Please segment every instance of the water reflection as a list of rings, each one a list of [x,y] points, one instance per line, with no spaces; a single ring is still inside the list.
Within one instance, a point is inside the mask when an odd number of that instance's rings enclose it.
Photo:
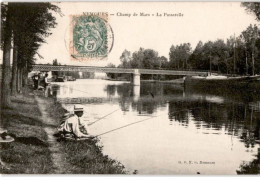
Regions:
[[[100,138],[104,145],[104,152],[120,161],[132,170],[137,169],[141,173],[149,174],[153,173],[166,174],[192,174],[198,171],[208,174],[232,174],[259,173],[259,166],[260,112],[260,99],[258,94],[245,91],[241,95],[241,91],[229,93],[225,90],[215,89],[207,90],[207,87],[199,89],[192,89],[178,85],[174,85],[159,83],[144,83],[140,86],[133,86],[129,83],[121,82],[113,82],[97,80],[86,80],[75,83],[71,82],[60,84],[53,86],[53,94],[57,99],[62,98],[102,98],[102,103],[85,107],[91,112],[94,117],[99,115],[98,109],[103,109],[108,111],[118,106],[121,110],[122,114],[116,114],[99,125],[99,127],[93,130],[97,132],[107,130],[136,120],[140,117],[161,114],[161,116],[149,123],[124,130],[124,133],[119,136],[112,134]],[[207,160],[212,160],[217,162],[216,167],[204,166],[192,166],[186,167],[176,163],[180,160],[193,160],[197,158],[198,162],[207,156]],[[156,143],[164,148],[159,149],[146,143]],[[144,140],[142,136],[150,134],[152,139]],[[131,152],[121,147],[123,145],[131,148]],[[165,135],[168,139],[161,142],[160,138]],[[158,154],[163,152],[167,157],[161,160],[162,156]],[[151,157],[145,160],[148,151]],[[189,146],[189,153],[183,151]],[[144,135],[139,135],[141,131]],[[176,144],[171,144],[173,140]],[[141,162],[146,160],[150,162]],[[134,134],[133,138],[130,134]],[[212,144],[215,140],[216,144]]]

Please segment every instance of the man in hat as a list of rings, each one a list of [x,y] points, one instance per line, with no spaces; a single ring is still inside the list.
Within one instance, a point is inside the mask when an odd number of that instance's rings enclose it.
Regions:
[[[83,123],[80,117],[82,117],[83,113],[83,108],[79,106],[74,106],[74,114],[72,114],[66,113],[64,117],[63,121],[58,129],[65,137],[66,138],[89,138],[93,136],[89,135],[89,131],[87,126],[88,125]]]
[[[37,90],[38,89],[39,79],[39,75],[38,74],[34,74],[36,75],[32,76],[32,79],[34,83],[34,90]]]

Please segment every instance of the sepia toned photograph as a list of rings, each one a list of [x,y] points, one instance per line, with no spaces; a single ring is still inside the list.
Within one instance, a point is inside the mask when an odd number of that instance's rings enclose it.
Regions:
[[[165,175],[175,176],[180,175],[207,176],[234,175],[260,175],[260,2],[92,2],[49,2],[15,2],[1,1],[0,93],[0,175],[26,174],[51,175],[55,174],[90,175]]]

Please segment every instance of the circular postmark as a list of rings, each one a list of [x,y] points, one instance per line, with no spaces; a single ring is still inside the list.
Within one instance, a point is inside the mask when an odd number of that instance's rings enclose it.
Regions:
[[[98,60],[105,59],[111,51],[113,46],[114,40],[114,36],[113,31],[111,27],[108,22],[108,13],[84,13],[83,15],[71,16],[70,33],[70,43],[69,48],[70,54],[73,60],[77,60],[81,61],[88,60]]]

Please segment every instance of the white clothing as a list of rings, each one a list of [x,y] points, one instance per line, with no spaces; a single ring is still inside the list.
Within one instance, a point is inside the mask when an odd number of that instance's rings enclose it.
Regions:
[[[76,137],[80,138],[81,137],[89,137],[89,135],[85,134],[80,131],[80,127],[83,127],[85,131],[87,131],[89,133],[87,130],[86,125],[82,126],[80,123],[80,119],[75,115],[71,117],[65,120],[66,121],[62,124],[60,126],[58,129],[60,131],[69,133],[73,133]]]

